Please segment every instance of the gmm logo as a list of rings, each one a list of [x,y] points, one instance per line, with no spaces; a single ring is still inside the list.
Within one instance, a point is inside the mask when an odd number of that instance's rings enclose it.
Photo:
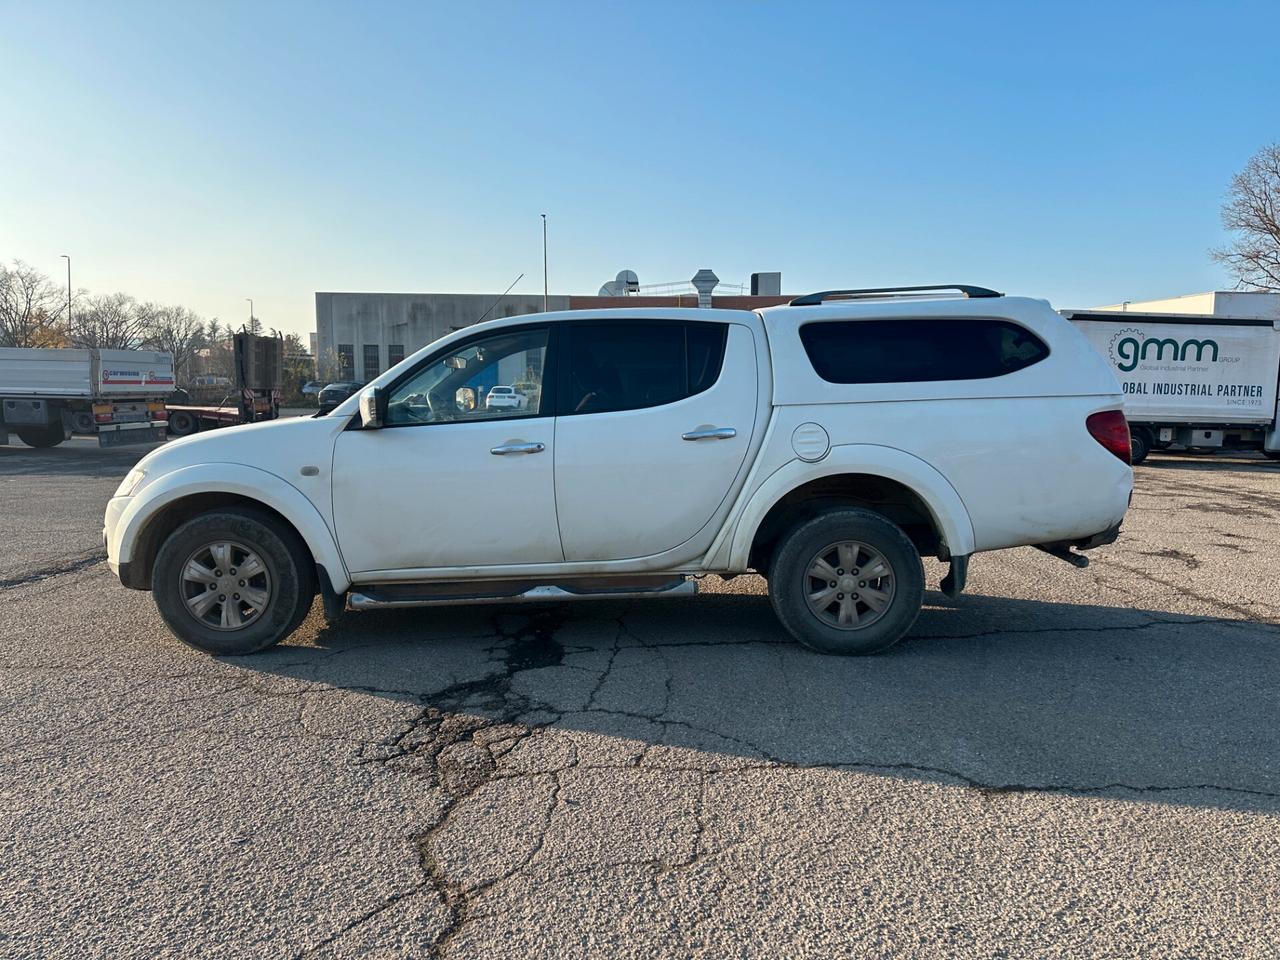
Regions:
[[[1144,337],[1141,331],[1134,329],[1121,330],[1111,342],[1113,360],[1119,369],[1126,372],[1134,371],[1140,361],[1150,359],[1159,360],[1185,361],[1189,359],[1189,355],[1194,349],[1193,361],[1202,362],[1207,358],[1211,363],[1219,360],[1219,347],[1216,341],[1209,339],[1188,339],[1181,341],[1170,338]]]

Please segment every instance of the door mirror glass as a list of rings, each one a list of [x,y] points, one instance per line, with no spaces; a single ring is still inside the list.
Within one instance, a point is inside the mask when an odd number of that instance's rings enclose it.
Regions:
[[[385,418],[385,396],[382,387],[370,387],[361,393],[359,403],[362,425],[363,429],[376,429],[383,426]]]

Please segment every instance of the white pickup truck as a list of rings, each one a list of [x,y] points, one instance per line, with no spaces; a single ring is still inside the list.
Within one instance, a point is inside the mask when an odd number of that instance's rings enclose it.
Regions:
[[[169,353],[139,350],[0,348],[0,443],[7,442],[7,433],[12,430],[27,446],[52,447],[62,442],[70,432],[97,434],[100,446],[114,446],[165,440],[166,414],[165,400],[175,389],[173,359]]]
[[[1044,301],[1009,297],[976,286],[816,293],[768,310],[622,309],[512,317],[458,330],[406,359],[325,416],[244,426],[169,443],[138,462],[107,505],[104,534],[111,568],[126,587],[152,590],[164,620],[179,639],[213,654],[243,654],[273,645],[297,628],[319,590],[330,618],[350,608],[682,595],[693,591],[697,574],[761,572],[781,623],[802,643],[829,653],[882,651],[909,631],[923,602],[925,554],[950,562],[940,588],[954,597],[964,587],[969,558],[977,552],[1031,544],[1082,567],[1084,550],[1115,540],[1131,494],[1130,442],[1117,378],[1084,337]],[[536,385],[537,404],[507,412],[459,405],[458,396],[513,369]]]

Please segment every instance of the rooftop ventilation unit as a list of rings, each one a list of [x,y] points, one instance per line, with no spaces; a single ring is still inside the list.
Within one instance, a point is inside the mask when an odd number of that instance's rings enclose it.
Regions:
[[[698,292],[698,308],[710,308],[712,304],[712,292],[719,283],[719,279],[712,270],[705,268],[699,270],[690,281]]]
[[[617,274],[615,279],[604,284],[598,292],[598,296],[607,297],[613,297],[635,295],[639,293],[638,275],[632,270],[624,269]]]

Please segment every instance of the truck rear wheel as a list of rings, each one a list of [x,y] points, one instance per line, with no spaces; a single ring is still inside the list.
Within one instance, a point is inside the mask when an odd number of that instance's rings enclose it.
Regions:
[[[1139,465],[1146,460],[1152,448],[1153,438],[1149,431],[1141,427],[1134,427],[1131,432],[1131,465]]]
[[[163,620],[178,639],[201,651],[215,655],[246,655],[276,644],[300,625],[311,605],[315,591],[314,567],[305,546],[293,531],[266,514],[251,508],[230,507],[193,517],[170,534],[158,551],[152,571],[152,591]]]
[[[30,427],[14,427],[15,431],[24,444],[34,448],[49,448],[59,445],[66,438],[62,425],[59,424],[36,428]]]
[[[847,655],[875,654],[893,645],[907,633],[918,616],[923,598],[924,578],[922,562],[914,545],[900,528],[881,515],[864,509],[846,508],[827,511],[799,525],[779,544],[768,575],[770,600],[781,623],[799,643],[823,653]]]

